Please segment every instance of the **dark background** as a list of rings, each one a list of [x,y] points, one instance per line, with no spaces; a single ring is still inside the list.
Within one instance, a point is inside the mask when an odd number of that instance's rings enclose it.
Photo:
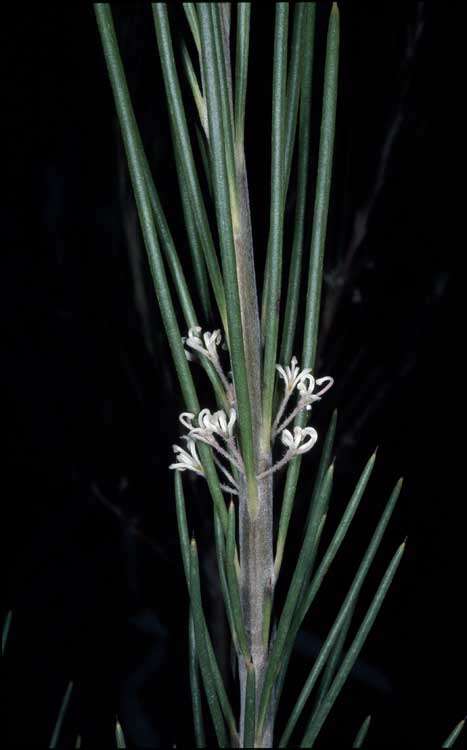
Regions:
[[[68,681],[76,682],[62,737],[73,744],[78,732],[85,742],[111,744],[114,718],[118,712],[128,741],[137,746],[189,746],[192,735],[186,647],[187,597],[179,553],[169,464],[181,404],[139,234],[114,109],[91,5],[19,7],[2,25],[3,119],[2,285],[3,507],[5,590],[4,612],[14,610],[5,659],[6,714],[0,732],[13,746],[47,743]],[[337,384],[316,411],[316,424],[321,435],[335,406],[339,407],[335,496],[328,526],[334,525],[369,454],[379,445],[376,469],[354,528],[299,641],[289,684],[289,700],[297,695],[321,637],[331,623],[387,495],[400,474],[406,478],[402,496],[361,603],[363,608],[396,546],[408,535],[407,555],[362,656],[323,733],[322,743],[349,745],[364,716],[373,713],[370,746],[437,745],[467,710],[465,678],[465,504],[456,434],[461,382],[456,369],[464,333],[459,304],[453,306],[454,190],[458,153],[451,125],[456,118],[451,96],[458,86],[449,39],[452,22],[436,3],[341,3],[342,34],[338,123],[318,374],[333,374]],[[160,193],[190,278],[150,5],[114,5],[116,23],[134,103]],[[256,250],[261,266],[267,234],[273,12],[265,5],[254,7],[247,121],[249,166]],[[221,639],[224,630],[213,571],[210,504],[200,481],[189,489],[189,515],[200,544],[207,606],[215,638]],[[313,110],[313,171],[318,132],[324,36],[329,4],[319,3]],[[318,453],[305,461],[295,530],[305,511]],[[187,27],[176,8],[171,14],[176,45]],[[294,205],[294,172],[288,207],[287,251]],[[290,533],[289,561],[299,547],[299,534]]]

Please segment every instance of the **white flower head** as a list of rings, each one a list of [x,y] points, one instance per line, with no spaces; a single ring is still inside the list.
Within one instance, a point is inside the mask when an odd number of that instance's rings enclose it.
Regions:
[[[188,330],[188,336],[182,338],[183,343],[188,347],[207,357],[212,361],[218,361],[217,346],[221,343],[222,337],[220,329],[212,332],[205,332],[203,335],[201,326],[194,326]],[[192,358],[191,352],[185,350],[188,359]]]
[[[280,365],[276,365],[276,369],[279,373],[280,377],[284,380],[285,388],[286,393],[290,394],[303,378],[311,372],[311,368],[306,368],[302,370],[298,367],[298,359],[294,356],[291,361],[291,365],[284,368]]]
[[[312,427],[306,427],[304,428],[297,426],[293,428],[293,433],[287,429],[282,430],[281,439],[283,443],[288,449],[288,453],[296,454],[296,455],[305,453],[313,447],[317,441],[318,437],[316,430]]]
[[[188,437],[186,440],[189,452],[181,447],[173,444],[173,450],[176,456],[176,462],[170,465],[169,469],[181,471],[190,470],[199,475],[204,476],[204,470],[197,454],[196,445],[194,440]]]

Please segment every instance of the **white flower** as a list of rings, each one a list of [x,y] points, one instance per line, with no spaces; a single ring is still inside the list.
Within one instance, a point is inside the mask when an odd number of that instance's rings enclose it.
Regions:
[[[298,359],[294,356],[291,361],[291,365],[284,368],[280,365],[276,365],[276,368],[279,373],[280,377],[284,380],[286,393],[290,394],[303,378],[311,372],[311,368],[306,368],[302,370],[298,367]]]
[[[308,427],[302,428],[297,426],[293,428],[293,433],[287,429],[282,430],[281,439],[283,443],[288,449],[288,453],[295,454],[303,454],[312,448],[315,444],[319,436],[313,427]]]
[[[299,381],[297,388],[301,395],[302,400],[307,403],[306,407],[307,411],[311,409],[311,403],[321,399],[321,396],[333,385],[334,381],[332,377],[328,376],[323,377],[316,380],[310,373],[305,373]],[[324,384],[324,387],[320,390],[314,393],[315,385],[319,386]]]
[[[218,359],[217,347],[220,343],[222,339],[221,330],[216,330],[212,332],[205,332],[203,335],[201,326],[196,326],[189,329],[187,337],[183,337],[182,340],[185,345],[203,355],[208,357],[212,361],[217,361]],[[192,358],[190,352],[186,352],[188,359]]]
[[[180,415],[180,421],[190,430],[189,435],[199,439],[208,438],[214,433],[219,435],[228,441],[233,435],[233,430],[236,420],[236,412],[233,408],[228,419],[225,411],[220,410],[212,414],[209,409],[204,409],[199,413],[198,420],[198,427],[193,427],[193,424],[188,424],[188,419],[191,423],[194,415],[187,413]]]
[[[190,470],[199,475],[204,476],[204,470],[197,454],[195,441],[190,438],[186,438],[187,446],[190,452],[177,445],[173,445],[173,450],[176,456],[177,461],[169,466],[169,469],[172,469],[180,471]]]

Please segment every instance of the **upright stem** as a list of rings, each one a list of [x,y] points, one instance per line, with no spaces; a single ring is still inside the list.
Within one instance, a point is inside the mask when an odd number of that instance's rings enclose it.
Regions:
[[[274,569],[273,546],[272,480],[270,476],[257,481],[257,499],[256,512],[252,514],[246,485],[239,487],[239,535],[241,604],[250,653],[255,673],[256,694],[260,696],[268,658],[269,625]],[[258,475],[271,465],[271,450],[261,451],[259,439],[262,427],[261,392],[261,339],[259,309],[255,270],[250,206],[243,130],[244,103],[236,101],[236,124],[233,147],[235,183],[231,192],[232,221],[246,363],[251,407],[256,469]],[[239,9],[237,44],[236,97],[245,98],[248,57],[249,12],[246,5]],[[241,696],[240,737],[244,736],[246,707],[247,670],[243,657],[239,657],[239,665]],[[229,96],[233,90],[228,36],[225,32],[222,36],[223,62]],[[266,724],[263,736],[257,740],[257,747],[271,747],[273,736],[273,714]]]
[[[239,503],[239,539],[241,568],[240,585],[242,606],[249,647],[255,671],[257,696],[261,694],[268,658],[269,628],[269,618],[274,582],[273,535],[272,490],[272,478],[270,474],[258,483],[258,512],[255,518],[251,518],[247,507],[246,489],[240,490]],[[244,660],[240,658],[239,663],[241,698],[240,736],[243,736],[246,704],[246,684],[247,674]],[[255,747],[272,747],[274,718],[273,710],[271,709],[262,737],[257,739]]]

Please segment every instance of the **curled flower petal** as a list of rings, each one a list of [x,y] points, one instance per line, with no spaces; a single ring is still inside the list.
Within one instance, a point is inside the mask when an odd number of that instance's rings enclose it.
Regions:
[[[316,397],[320,398],[324,393],[332,387],[334,383],[334,379],[329,376],[324,376],[316,380],[316,385],[320,386],[324,384],[324,387],[316,393]]]
[[[302,454],[308,451],[314,446],[317,441],[318,437],[317,431],[312,427],[307,427],[302,429],[301,436],[301,443],[297,450],[297,454]],[[305,439],[308,437],[308,440]]]
[[[193,426],[192,423],[195,416],[193,413],[185,412],[180,414],[179,419],[181,423],[186,429],[191,430]]]
[[[303,374],[300,379],[297,385],[297,388],[301,394],[306,395],[310,395],[313,393],[315,386],[315,379],[310,372]]]
[[[294,444],[294,439],[292,434],[288,429],[284,429],[282,432],[281,437],[282,442],[286,447],[291,448]]]
[[[221,330],[216,330],[212,332],[202,332],[202,328],[199,326],[194,326],[189,329],[188,336],[182,338],[183,343],[188,347],[207,357],[212,361],[216,362],[218,359],[217,347],[220,343],[222,339]],[[189,359],[190,357],[189,352],[186,352]]]
[[[293,428],[293,435],[290,430],[284,429],[281,434],[281,439],[283,443],[288,449],[291,454],[301,454],[306,452],[312,448],[318,439],[318,435],[316,431],[313,427],[308,427],[304,428],[297,426]]]
[[[173,450],[176,456],[176,462],[171,464],[168,469],[171,469],[181,471],[190,470],[199,475],[204,475],[204,470],[197,454],[195,441],[189,438],[187,440],[188,448],[190,452],[179,446],[173,444]]]

